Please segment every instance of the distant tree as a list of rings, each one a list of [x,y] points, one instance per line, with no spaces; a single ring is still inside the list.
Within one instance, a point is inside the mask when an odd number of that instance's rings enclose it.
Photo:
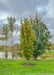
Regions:
[[[51,38],[50,33],[50,32],[47,27],[46,24],[44,24],[42,17],[39,13],[37,13],[34,15],[32,16],[34,17],[30,16],[30,22],[32,26],[32,28],[34,31],[34,35],[36,36],[36,40],[33,42],[34,48],[33,55],[35,59],[40,55],[44,53],[45,51],[46,46],[48,46],[49,38]]]
[[[54,43],[51,43],[51,48],[50,46],[51,50],[54,50]]]
[[[2,29],[2,35],[6,36],[4,38],[5,41],[6,39],[6,50],[5,57],[7,58],[8,57],[7,46],[7,41],[9,37],[8,35],[9,31],[8,26],[9,25],[5,24]]]
[[[6,18],[8,19],[8,24],[11,35],[12,41],[11,40],[12,48],[12,59],[14,59],[14,54],[15,56],[14,52],[15,54],[13,47],[13,33],[16,29],[17,27],[16,23],[15,25],[16,19],[15,18],[11,16],[11,17]]]
[[[46,49],[49,50],[53,49],[51,47],[51,42],[48,42]]]
[[[33,41],[35,40],[34,33],[32,29],[31,25],[28,20],[26,17],[22,23],[22,19],[21,22],[21,32],[20,30],[21,34],[20,41],[21,41],[20,45],[22,50],[23,50],[24,57],[27,59],[27,63],[28,65],[28,61],[31,57],[33,50]]]

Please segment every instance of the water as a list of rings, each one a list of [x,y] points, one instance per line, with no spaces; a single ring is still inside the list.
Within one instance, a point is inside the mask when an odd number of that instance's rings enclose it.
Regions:
[[[5,58],[5,52],[0,52],[0,58]],[[8,58],[7,56],[8,59],[12,59],[12,53],[10,52],[8,52]]]

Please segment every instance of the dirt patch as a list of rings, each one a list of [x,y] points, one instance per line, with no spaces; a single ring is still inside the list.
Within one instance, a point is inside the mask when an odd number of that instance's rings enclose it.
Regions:
[[[35,66],[35,64],[22,64],[20,65],[27,66]]]

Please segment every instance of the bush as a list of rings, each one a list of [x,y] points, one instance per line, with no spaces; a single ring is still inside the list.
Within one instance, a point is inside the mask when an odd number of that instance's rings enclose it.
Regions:
[[[42,56],[41,54],[41,58],[44,59],[47,57],[44,53]]]
[[[42,57],[40,58],[45,59],[50,57],[52,56],[48,54],[44,54],[40,56]]]

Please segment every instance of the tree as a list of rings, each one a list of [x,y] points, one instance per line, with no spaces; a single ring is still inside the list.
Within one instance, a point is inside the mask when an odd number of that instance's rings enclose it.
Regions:
[[[7,41],[9,37],[8,35],[9,31],[8,26],[6,23],[3,27],[2,31],[2,35],[6,36],[4,38],[5,41],[6,39],[6,51],[5,56],[7,60],[8,55],[7,50]]]
[[[35,39],[34,33],[32,29],[31,25],[26,17],[22,23],[22,19],[21,22],[21,33],[20,42],[21,40],[20,46],[23,51],[24,56],[27,60],[27,65],[28,63],[28,61],[31,57],[33,50],[33,42]]]
[[[34,48],[33,55],[35,59],[40,55],[44,53],[45,51],[46,46],[48,46],[47,43],[48,45],[49,39],[50,37],[51,39],[50,32],[47,27],[46,24],[44,24],[42,17],[39,13],[37,13],[33,16],[35,17],[30,16],[30,22],[32,26],[32,28],[34,31],[34,35],[36,36],[36,40],[33,42]]]
[[[17,27],[16,23],[15,25],[16,19],[13,17],[8,17],[7,20],[8,18],[8,23],[9,29],[11,33],[12,42],[11,40],[12,46],[12,58],[13,60],[15,53],[14,55],[13,43],[13,33]]]

